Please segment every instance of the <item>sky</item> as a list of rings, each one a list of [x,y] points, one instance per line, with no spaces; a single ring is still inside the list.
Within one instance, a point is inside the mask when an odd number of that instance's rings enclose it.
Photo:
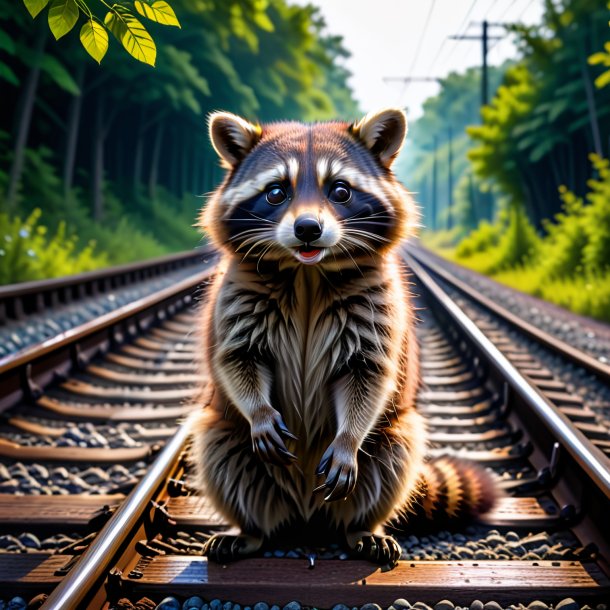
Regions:
[[[413,83],[407,85],[402,82],[384,82],[384,77],[442,77],[453,71],[462,71],[468,67],[481,65],[482,46],[480,40],[457,41],[447,40],[448,36],[458,34],[481,35],[481,21],[497,22],[518,21],[529,24],[540,23],[544,0],[309,0],[320,8],[331,34],[343,35],[345,46],[353,55],[346,63],[353,75],[350,83],[362,110],[366,112],[388,106],[406,107],[410,120],[420,117],[424,100],[437,93],[439,88],[435,82]],[[501,64],[505,59],[517,56],[517,51],[510,37],[506,36],[500,41],[490,41],[488,61],[491,65]],[[502,27],[494,27],[489,30],[490,36],[505,33]]]

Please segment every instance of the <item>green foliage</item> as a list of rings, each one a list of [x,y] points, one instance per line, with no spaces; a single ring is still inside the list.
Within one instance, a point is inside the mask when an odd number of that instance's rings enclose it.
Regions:
[[[156,59],[156,46],[152,38],[140,21],[127,10],[123,10],[123,7],[116,7],[114,11],[109,11],[104,20],[104,24],[123,46],[127,52],[140,62],[150,65],[154,67]]]
[[[104,254],[95,253],[95,242],[89,242],[82,250],[77,248],[78,238],[67,231],[65,222],[60,223],[55,233],[50,236],[47,227],[38,223],[41,215],[40,209],[36,209],[24,220],[18,217],[10,218],[7,213],[0,212],[0,284],[4,285],[20,281],[36,280],[93,270],[98,267],[108,265],[108,260]]]
[[[608,68],[610,68],[610,41],[607,41],[604,45],[605,51],[592,54],[588,59],[588,63],[592,65],[602,65]],[[595,81],[595,85],[599,88],[607,86],[610,82],[610,69],[609,69],[598,76]],[[610,10],[610,3],[608,3],[608,7]]]
[[[176,0],[149,0],[130,4],[132,13],[123,11],[126,3],[111,4],[109,22],[118,38],[143,60],[157,63],[154,71],[142,62],[125,61],[122,48],[109,42],[103,3],[74,1],[85,15],[56,44],[48,42],[44,9],[54,7],[53,19],[63,19],[57,8],[73,5],[66,0],[43,3],[24,0],[29,9],[43,13],[39,27],[32,27],[29,14],[17,3],[0,3],[0,78],[6,79],[8,105],[0,124],[0,194],[11,191],[11,199],[0,203],[12,215],[26,217],[37,207],[43,210],[40,221],[54,233],[65,220],[67,233],[78,236],[75,253],[94,239],[109,265],[194,247],[201,239],[193,225],[203,200],[197,196],[216,187],[223,175],[207,139],[205,116],[219,107],[261,122],[280,119],[313,120],[357,118],[360,114],[347,82],[350,75],[343,65],[347,54],[340,37],[329,35],[316,8],[289,4],[284,0],[244,0],[239,2]],[[33,102],[23,167],[17,181],[9,180],[12,161],[18,157],[16,142],[5,135],[16,131],[24,106],[25,82],[40,68],[40,78]],[[157,29],[154,47],[136,24],[145,19],[172,26]],[[58,20],[59,33],[71,23]],[[95,61],[78,51],[81,43]],[[7,82],[20,85],[20,91],[8,87]],[[71,141],[74,164],[69,164]]]
[[[610,161],[595,155],[589,156],[597,177],[588,182],[589,190],[585,197],[579,197],[563,186],[558,190],[564,209],[545,224],[546,235],[539,239],[521,208],[512,205],[494,224],[483,223],[452,251],[440,250],[444,254],[469,267],[492,276],[497,280],[556,303],[577,312],[610,321],[610,204]],[[433,240],[426,242],[432,247],[436,244]]]
[[[456,249],[456,255],[461,258],[469,257],[475,254],[482,253],[492,249],[497,246],[501,236],[503,227],[501,222],[497,222],[493,224],[486,221],[481,221],[478,227],[460,242]]]
[[[441,90],[438,95],[428,98],[424,104],[423,115],[411,124],[404,151],[396,162],[395,170],[400,179],[417,193],[417,198],[423,205],[424,224],[431,228],[445,226],[448,220],[447,203],[452,201],[454,205],[450,215],[453,221],[461,226],[463,233],[473,229],[481,219],[489,217],[489,205],[484,192],[486,188],[483,182],[474,175],[470,184],[467,177],[473,173],[466,156],[473,143],[466,133],[467,127],[480,121],[480,68],[471,68],[462,74],[452,73],[440,81]],[[437,144],[437,200],[436,219],[432,218],[433,189],[432,185],[434,140]],[[500,84],[507,66],[489,67],[490,86],[493,91]],[[449,147],[450,127],[452,142],[453,193],[449,194]]]
[[[80,32],[80,40],[85,49],[89,54],[94,59],[100,64],[108,49],[108,34],[101,24],[89,18],[83,25]]]
[[[588,181],[590,191],[587,195],[588,205],[585,209],[583,227],[588,236],[588,241],[583,250],[583,263],[586,271],[593,273],[607,273],[610,267],[610,161],[591,154],[591,161],[598,173],[598,178]]]
[[[593,81],[608,78],[590,65],[603,63],[600,53],[589,58],[590,50],[600,38],[608,37],[608,21],[607,0],[561,0],[545,3],[543,22],[538,26],[512,26],[522,53],[522,60],[507,72],[504,82],[489,105],[482,110],[483,124],[469,129],[469,135],[479,144],[469,154],[475,172],[480,178],[489,182],[496,191],[508,196],[512,204],[524,205],[530,219],[540,229],[544,220],[558,212],[557,188],[562,184],[578,194],[584,193],[590,172],[586,159],[589,152],[602,150],[610,135],[610,88],[600,89],[593,88]]]
[[[127,3],[116,3],[109,5],[103,0],[98,3],[109,9],[103,19],[95,15],[87,0],[51,0],[48,12],[49,28],[57,41],[70,32],[77,23],[81,11],[87,19],[80,31],[80,41],[87,52],[99,64],[108,50],[108,35],[104,28],[111,32],[129,54],[140,62],[154,66],[156,58],[156,47],[155,42],[139,19],[133,14]],[[139,14],[149,20],[163,25],[181,27],[172,7],[164,0],[156,0],[152,2],[136,0],[133,7]],[[50,0],[23,0],[27,9],[34,19],[47,5]]]

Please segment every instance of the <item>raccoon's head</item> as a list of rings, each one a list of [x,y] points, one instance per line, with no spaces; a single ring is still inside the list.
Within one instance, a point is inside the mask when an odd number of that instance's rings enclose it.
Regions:
[[[290,122],[256,125],[229,113],[220,112],[210,115],[210,139],[228,172],[224,182],[213,194],[203,211],[201,223],[215,245],[242,259],[260,261],[274,260],[292,264],[356,265],[359,259],[379,256],[408,235],[418,219],[415,207],[406,189],[396,180],[390,168],[403,143],[407,128],[405,113],[398,109],[388,109],[367,116],[353,124],[338,122],[307,124]]]

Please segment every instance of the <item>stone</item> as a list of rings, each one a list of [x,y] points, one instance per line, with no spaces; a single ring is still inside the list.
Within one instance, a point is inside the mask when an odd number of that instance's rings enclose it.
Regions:
[[[555,610],[579,610],[579,605],[576,601],[571,598],[565,598],[556,604]]]
[[[7,606],[7,610],[27,610],[27,604],[26,600],[20,597],[14,597],[8,602]]]
[[[539,600],[534,600],[527,606],[528,610],[548,610],[548,605],[545,603]]]
[[[258,602],[253,606],[253,610],[269,610],[269,605],[264,602]]]
[[[382,610],[380,606],[378,604],[372,603],[367,603],[367,604],[362,605],[360,610]]]
[[[25,547],[36,549],[40,549],[41,545],[40,541],[34,534],[27,532],[19,535],[19,540]]]
[[[502,606],[497,602],[492,600],[484,604],[483,609],[484,610],[503,610]]]
[[[283,610],[301,610],[301,605],[300,603],[295,601],[291,601],[283,607]]]
[[[177,599],[173,597],[166,597],[156,606],[155,610],[181,610],[181,605]]]
[[[202,598],[198,596],[194,596],[189,598],[184,602],[182,606],[182,610],[195,610],[193,609],[200,610],[203,606],[204,602]]]
[[[455,607],[453,602],[450,601],[445,599],[440,601],[435,604],[434,609],[435,610],[454,610]]]
[[[396,610],[408,610],[411,608],[411,604],[405,599],[404,598],[400,598],[396,600],[395,600],[392,605],[395,609]]]
[[[338,605],[333,606],[332,610],[349,610],[351,609],[347,606],[343,604],[336,604]]]

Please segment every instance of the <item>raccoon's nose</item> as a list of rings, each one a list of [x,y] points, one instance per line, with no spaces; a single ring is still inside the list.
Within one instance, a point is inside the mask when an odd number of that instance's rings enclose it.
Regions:
[[[322,228],[317,218],[313,214],[307,213],[308,214],[303,214],[296,218],[294,225],[294,233],[297,238],[305,243],[309,243],[319,238],[322,233]]]

